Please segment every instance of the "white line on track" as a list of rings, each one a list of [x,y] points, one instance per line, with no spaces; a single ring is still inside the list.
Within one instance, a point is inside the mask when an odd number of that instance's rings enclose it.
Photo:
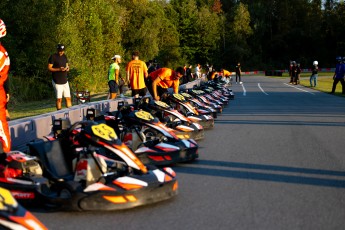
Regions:
[[[315,94],[306,90],[300,88],[293,85],[292,85],[285,83],[284,84],[286,85],[294,88],[299,90],[310,94],[315,95]]]
[[[246,96],[246,90],[243,83],[241,85],[243,89],[243,96]]]
[[[270,95],[264,91],[261,86],[259,82],[258,85],[258,86],[261,91],[266,95]]]

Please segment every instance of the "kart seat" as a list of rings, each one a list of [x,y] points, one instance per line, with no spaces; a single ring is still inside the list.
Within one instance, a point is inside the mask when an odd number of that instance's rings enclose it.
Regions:
[[[68,181],[73,180],[74,176],[71,165],[73,165],[67,161],[63,149],[63,144],[58,139],[53,141],[44,141],[32,142],[28,144],[31,155],[38,157],[42,165],[44,172],[48,174],[46,176],[56,180],[61,180]]]

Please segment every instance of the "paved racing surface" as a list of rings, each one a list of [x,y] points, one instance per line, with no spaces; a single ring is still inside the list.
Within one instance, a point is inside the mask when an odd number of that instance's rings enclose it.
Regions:
[[[244,85],[234,84],[232,88],[237,96],[217,119],[214,129],[206,132],[206,138],[199,142],[200,147],[199,151],[200,157],[195,163],[181,164],[174,167],[179,179],[179,195],[172,200],[130,210],[111,212],[33,212],[50,229],[124,229],[128,230],[141,229],[193,229],[218,229],[344,229],[345,221],[345,99],[339,97],[323,93],[307,88],[286,84],[287,79],[277,79],[255,76],[243,76]]]

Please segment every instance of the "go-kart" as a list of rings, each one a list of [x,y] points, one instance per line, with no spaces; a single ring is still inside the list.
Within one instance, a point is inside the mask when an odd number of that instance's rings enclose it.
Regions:
[[[192,139],[199,140],[204,138],[204,128],[199,124],[192,121],[182,114],[163,101],[159,101],[153,100],[149,97],[143,97],[140,101],[136,103],[137,108],[148,112],[159,119],[160,121],[168,127],[174,130],[176,136],[182,139]]]
[[[92,120],[99,122],[105,123],[114,129],[118,136],[120,140],[128,146],[144,164],[150,164],[160,166],[175,164],[179,161],[180,149],[178,146],[163,142],[158,139],[154,140],[147,140],[142,128],[139,122],[135,122],[131,123],[129,120],[131,119],[125,111],[127,107],[123,106],[124,102],[118,102],[119,107],[117,112],[109,112],[105,115],[97,115],[97,110],[93,109],[87,109],[87,115],[88,113],[87,119]],[[147,112],[143,111],[138,112],[133,110],[133,114],[129,115],[134,118],[139,120],[144,118],[149,120],[151,115]],[[125,116],[122,114],[126,114]]]
[[[222,95],[228,98],[229,99],[233,100],[235,96],[231,88],[227,87],[225,82],[221,81],[209,81],[205,83],[207,84],[206,85],[211,87],[215,89],[217,93]]]
[[[129,148],[117,138],[115,131],[105,124],[99,124],[92,121],[83,121],[74,124],[60,137],[53,140],[32,142],[28,144],[31,155],[37,158],[43,172],[42,175],[36,175],[33,169],[29,173],[22,171],[12,175],[2,175],[0,186],[4,185],[12,192],[21,194],[16,200],[21,201],[28,200],[37,205],[42,203],[50,207],[72,210],[116,210],[125,209],[169,199],[177,194],[178,188],[175,171],[168,167],[159,169],[153,166],[143,164]],[[17,158],[17,165],[13,164],[11,168],[17,169],[26,165],[26,161],[22,162]],[[35,177],[40,177],[45,183],[36,182]],[[54,120],[55,125],[60,120]],[[41,174],[37,168],[37,174]]]
[[[181,93],[188,102],[190,102],[193,107],[195,107],[198,112],[199,113],[205,115],[212,115],[213,118],[217,118],[217,110],[216,110],[212,107],[211,106],[204,103],[200,100],[185,92],[183,92]]]
[[[168,93],[165,98],[165,102],[170,105],[189,119],[194,122],[198,123],[204,127],[206,129],[213,128],[214,126],[214,120],[212,116],[208,114],[202,114],[198,112],[196,108],[192,106],[190,102],[188,102],[182,94],[176,94]],[[204,112],[208,113],[207,111]]]
[[[124,139],[128,138],[131,146],[134,142],[134,136],[142,136],[145,141],[140,143],[138,148],[135,151],[139,158],[143,158],[143,162],[147,161],[155,165],[162,165],[190,161],[198,158],[198,144],[192,139],[187,139],[183,140],[177,137],[173,130],[167,127],[156,118],[155,118],[148,112],[141,110],[134,110],[133,106],[129,105],[124,105],[120,101],[118,111],[114,112],[112,116],[105,116],[106,123],[112,127],[118,127],[120,133],[124,133]],[[134,133],[129,130],[135,130]],[[122,124],[122,128],[118,126]],[[136,134],[140,132],[140,135]]]
[[[229,103],[229,99],[222,95],[218,94],[216,90],[214,88],[210,87],[207,87],[203,89],[211,99],[216,100],[221,102],[225,105],[228,105]]]
[[[205,93],[204,91],[195,89],[190,89],[186,92],[191,95],[205,104],[211,107],[217,111],[217,113],[222,113],[223,109],[223,106],[218,103],[211,101],[204,95]]]
[[[33,214],[28,211],[16,201],[9,190],[0,187],[0,229],[7,229],[18,230],[22,229],[33,230],[45,230],[47,229]]]

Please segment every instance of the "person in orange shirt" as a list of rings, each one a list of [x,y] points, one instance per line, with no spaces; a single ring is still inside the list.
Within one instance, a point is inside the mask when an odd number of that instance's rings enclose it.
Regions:
[[[140,96],[145,96],[147,91],[145,80],[147,78],[148,74],[148,69],[146,63],[143,61],[139,60],[139,52],[135,50],[132,54],[132,61],[129,62],[126,67],[126,71],[127,83],[128,81],[132,90],[132,97],[139,95]]]
[[[230,78],[231,74],[232,73],[227,70],[223,69],[221,69],[221,71],[224,77],[229,78]]]
[[[211,71],[213,72],[210,72],[210,79],[208,80],[214,80],[218,78],[219,73],[215,71]]]
[[[11,140],[8,123],[6,117],[6,109],[7,99],[6,92],[4,86],[4,85],[8,78],[8,74],[10,67],[10,59],[8,54],[6,50],[2,45],[0,41],[0,156],[1,160],[5,160],[7,156],[6,152],[7,154],[11,149]],[[7,33],[5,24],[0,18],[0,38],[5,37]]]
[[[221,69],[222,74],[226,79],[224,80],[228,83],[230,83],[231,79],[232,80],[231,76],[231,72],[227,70],[223,69]]]
[[[154,99],[155,100],[160,100],[161,96],[165,93],[167,92],[168,88],[173,88],[174,93],[178,93],[179,89],[179,82],[180,78],[184,76],[184,71],[183,67],[178,67],[175,71],[171,69],[167,68],[162,68],[155,71],[151,73],[150,74],[147,80],[147,86],[150,93]]]

